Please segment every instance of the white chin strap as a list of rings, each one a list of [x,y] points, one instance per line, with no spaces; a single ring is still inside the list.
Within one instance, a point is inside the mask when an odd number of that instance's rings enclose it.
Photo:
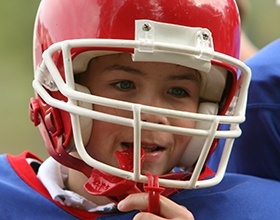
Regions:
[[[194,164],[197,160],[201,152],[205,142],[206,138],[204,137],[193,136],[190,141],[186,148],[185,152],[184,152],[179,164],[179,166],[188,169],[194,165]],[[202,102],[204,103],[200,103],[198,111],[198,113],[210,115],[217,115],[218,111],[218,105],[217,103],[207,102]],[[199,129],[208,130],[211,125],[210,121],[209,123],[200,121],[197,121],[195,127],[195,128]]]

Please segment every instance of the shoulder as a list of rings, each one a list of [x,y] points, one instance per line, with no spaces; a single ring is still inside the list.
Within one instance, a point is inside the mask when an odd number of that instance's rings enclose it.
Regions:
[[[52,219],[50,218],[59,219],[93,219],[100,215],[68,207],[62,207],[62,205],[52,200],[48,192],[36,176],[36,173],[28,161],[33,160],[40,161],[40,158],[29,152],[25,152],[17,156],[9,155],[0,155],[0,191],[1,197],[6,199],[0,199],[0,207],[1,217],[9,219],[20,219],[24,218],[29,219],[29,218]]]
[[[32,167],[28,164],[27,159],[27,158],[34,159],[40,162],[41,160],[33,154],[27,151],[17,156],[15,156],[8,154],[4,154],[0,155],[0,165],[1,167],[0,172],[1,176],[5,176],[6,178],[1,179],[1,181],[10,182],[21,180],[22,175],[24,176],[25,174],[32,179],[37,176],[35,172],[34,172]]]
[[[221,219],[225,220],[229,219],[256,219],[254,220],[263,219],[277,219],[280,213],[279,204],[280,206],[280,198],[275,196],[280,194],[280,183],[275,181],[263,179],[251,176],[238,174],[226,174],[222,182],[214,187],[194,190],[185,190],[173,196],[172,199],[179,204],[183,205],[193,213],[196,219],[209,219],[209,215],[213,219],[217,220]]]
[[[2,155],[0,157],[0,165],[1,167],[0,172],[1,176],[3,176],[6,178],[3,178],[1,183],[5,182],[6,183],[10,183],[6,185],[6,187],[10,187],[14,190],[11,192],[16,192],[18,188],[19,189],[26,188],[27,190],[26,186],[34,186],[39,191],[44,189],[41,184],[36,175],[36,170],[35,166],[29,165],[36,161],[37,167],[37,169],[41,161],[41,159],[33,154],[27,151],[26,151],[21,154],[16,156],[8,154]],[[12,186],[17,186],[13,188],[12,187]]]
[[[265,103],[272,104],[272,101],[280,100],[280,92],[279,88],[280,78],[280,56],[278,56],[280,49],[280,38],[260,50],[258,53],[245,63],[251,68],[252,72],[252,77],[250,86],[249,91],[248,107],[253,104]],[[279,102],[277,102],[279,106]]]
[[[252,68],[270,66],[280,67],[280,63],[279,62],[280,58],[277,54],[279,53],[280,47],[280,39],[278,39],[270,43],[257,52],[254,56],[247,60],[246,63],[248,65]]]
[[[240,126],[242,130],[243,134],[237,139],[235,141],[228,167],[228,171],[233,172],[249,174],[267,178],[280,180],[279,166],[280,166],[279,154],[280,150],[280,101],[280,56],[278,56],[280,49],[280,39],[271,43],[258,52],[257,54],[247,61],[247,65],[252,69],[252,78],[248,96],[248,101],[246,113],[246,121]]]
[[[38,216],[47,216],[51,217],[49,210],[55,210],[51,202],[44,197],[41,193],[39,189],[41,186],[43,190],[43,188],[36,176],[36,174],[31,167],[27,161],[27,158],[36,159],[40,159],[36,157],[36,156],[29,152],[25,152],[17,156],[9,155],[10,154],[0,156],[0,167],[1,165],[0,174],[0,189],[1,197],[6,199],[0,199],[0,206],[1,216],[6,218],[17,219],[33,217]]]

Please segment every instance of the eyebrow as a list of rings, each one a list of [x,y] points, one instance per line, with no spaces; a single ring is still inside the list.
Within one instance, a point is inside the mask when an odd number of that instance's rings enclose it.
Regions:
[[[196,83],[200,83],[201,81],[201,76],[197,70],[194,70],[189,72],[176,75],[173,75],[168,78],[171,80],[187,80],[192,81]]]
[[[199,84],[201,81],[201,76],[198,71],[194,69],[190,69],[190,71],[188,72],[184,72],[180,74],[170,76],[169,78],[168,76],[168,80],[187,80],[192,81]],[[106,68],[105,69],[105,73],[106,71],[117,70],[124,71],[132,74],[144,76],[148,74],[132,67],[115,64]]]
[[[147,75],[147,74],[139,70],[129,66],[118,65],[116,64],[111,66],[110,66],[106,68],[105,67],[105,71],[118,70],[123,71],[134,74],[138,75],[142,75],[143,76]]]

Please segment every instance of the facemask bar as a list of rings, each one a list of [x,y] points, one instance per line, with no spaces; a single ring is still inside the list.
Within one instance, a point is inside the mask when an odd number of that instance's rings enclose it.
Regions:
[[[71,116],[75,145],[79,155],[89,165],[103,171],[123,178],[141,182],[147,182],[147,177],[141,174],[140,159],[141,133],[141,129],[154,130],[158,130],[178,134],[196,136],[201,136],[207,138],[190,180],[186,181],[159,179],[159,185],[180,188],[189,188],[206,187],[214,185],[221,181],[225,171],[230,151],[234,139],[241,134],[238,124],[244,121],[245,104],[247,97],[246,92],[248,88],[250,77],[250,69],[242,62],[229,56],[215,52],[207,53],[208,49],[203,51],[200,47],[180,45],[172,43],[158,42],[152,42],[153,50],[156,50],[159,61],[161,52],[166,60],[168,56],[178,55],[184,57],[196,57],[197,60],[211,64],[211,59],[217,60],[227,63],[240,69],[243,74],[242,84],[236,108],[233,116],[216,116],[170,110],[119,101],[82,93],[75,90],[75,86],[72,61],[70,50],[76,47],[82,48],[87,47],[129,48],[143,48],[143,40],[118,40],[96,39],[85,39],[81,40],[70,40],[54,44],[47,49],[43,55],[43,62],[40,68],[36,71],[33,86],[37,93],[50,105],[69,112]],[[127,126],[132,127],[134,132],[134,169],[133,173],[116,168],[102,163],[94,159],[87,154],[83,142],[79,116],[81,116]],[[141,113],[160,114],[170,117],[183,118],[211,122],[212,124],[209,130],[182,128],[150,123],[142,121],[140,117]],[[197,181],[204,164],[214,138],[227,138],[227,146],[224,151],[222,157],[224,161],[220,163],[217,173],[212,179]],[[94,111],[78,106],[78,101],[126,110],[132,111],[134,118],[130,119]],[[53,54],[58,51],[62,51],[64,57],[65,77],[65,83],[57,68],[52,59]],[[45,88],[54,91],[59,91],[68,98],[67,102],[57,100],[50,96]],[[231,131],[217,131],[218,124],[231,124]],[[148,53],[140,50],[136,53]],[[152,44],[149,40],[148,47]],[[148,58],[146,61],[153,61]],[[144,56],[140,56],[142,61]]]

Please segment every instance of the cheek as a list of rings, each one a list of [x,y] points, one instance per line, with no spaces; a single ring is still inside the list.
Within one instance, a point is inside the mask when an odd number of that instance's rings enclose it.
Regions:
[[[115,155],[115,151],[118,150],[118,134],[115,132],[121,128],[118,128],[112,124],[104,122],[96,121],[94,121],[92,130],[92,134],[89,142],[86,148],[89,155],[98,161],[102,162],[109,165],[117,167],[118,163]]]
[[[181,155],[183,155],[182,154],[188,145],[192,137],[191,136],[181,135],[176,135],[175,133],[174,137],[176,149],[176,152]],[[190,120],[184,120],[176,119],[176,122],[174,122],[173,126],[176,126],[184,128],[194,128],[195,126],[195,122]]]
[[[186,119],[178,118],[180,119],[170,119],[169,121],[172,126],[174,126],[184,128],[194,128],[196,123],[194,120]]]
[[[119,116],[126,118],[131,118],[133,117],[133,113],[131,111],[121,110],[116,108],[103,106],[98,105],[94,105],[93,107],[93,111],[94,110],[98,112],[105,113],[110,115]]]
[[[87,146],[87,150],[90,155],[96,158],[99,154],[99,151],[101,151],[101,149],[106,150],[106,146],[108,146],[109,138],[111,137],[109,137],[112,132],[110,127],[108,123],[97,121],[93,121],[92,133],[88,144]]]
[[[191,137],[192,136],[188,136],[176,135],[175,138],[176,142],[175,146],[176,144],[176,150],[179,155],[183,155],[182,154],[185,150],[187,148],[189,141],[190,143]]]

